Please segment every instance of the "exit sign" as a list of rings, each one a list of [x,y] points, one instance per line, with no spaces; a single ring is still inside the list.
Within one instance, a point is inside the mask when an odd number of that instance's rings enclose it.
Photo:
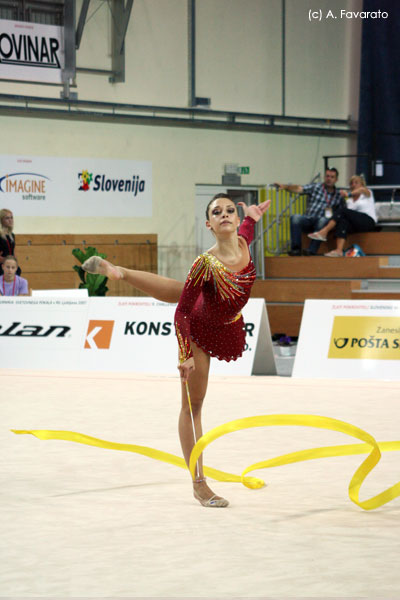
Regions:
[[[241,166],[240,169],[240,174],[244,174],[243,175],[251,173],[250,172],[250,167],[248,166]]]

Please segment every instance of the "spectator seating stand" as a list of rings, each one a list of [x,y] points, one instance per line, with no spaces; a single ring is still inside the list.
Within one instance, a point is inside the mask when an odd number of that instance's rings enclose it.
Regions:
[[[22,274],[28,281],[29,289],[70,289],[79,287],[80,281],[78,274],[73,270],[73,265],[81,265],[71,253],[74,248],[84,249],[90,246],[95,247],[98,252],[104,253],[111,262],[122,265],[128,268],[157,272],[157,234],[51,234],[35,234],[31,235],[17,234],[16,239],[17,244],[15,252],[22,270]],[[108,295],[115,296],[137,296],[143,294],[123,281],[108,281],[107,286],[109,290]]]
[[[318,257],[290,257],[286,255],[265,258],[265,280],[257,280],[252,291],[252,297],[263,297],[266,301],[272,334],[282,333],[294,337],[298,336],[305,299],[351,299],[400,300],[400,231],[378,231],[348,235],[345,248],[357,243],[365,253],[366,257],[348,258],[330,258],[322,255],[335,247],[333,238],[321,244]],[[308,247],[309,239],[304,235],[303,248]]]

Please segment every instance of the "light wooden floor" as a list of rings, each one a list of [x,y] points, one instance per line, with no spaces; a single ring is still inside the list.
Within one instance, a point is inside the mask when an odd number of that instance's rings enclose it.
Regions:
[[[398,598],[400,594],[400,499],[368,513],[351,503],[347,494],[348,481],[364,458],[359,456],[318,460],[257,472],[269,485],[254,492],[238,484],[212,483],[215,490],[231,500],[229,509],[204,509],[192,498],[188,474],[183,470],[134,454],[105,450],[59,441],[40,441],[31,436],[15,436],[9,429],[69,429],[112,441],[140,444],[180,454],[176,428],[179,405],[179,378],[124,375],[13,371],[3,370],[0,376],[1,458],[1,528],[0,593],[2,597],[91,598]],[[365,429],[379,441],[400,440],[400,384],[392,382],[328,381],[270,377],[227,378],[211,378],[204,413],[205,430],[239,417],[276,413],[307,413],[339,418]],[[341,434],[298,427],[270,427],[237,432],[216,441],[206,450],[206,464],[238,474],[249,464],[292,451],[318,446],[355,442]],[[400,453],[386,453],[360,493],[363,500],[400,480]]]

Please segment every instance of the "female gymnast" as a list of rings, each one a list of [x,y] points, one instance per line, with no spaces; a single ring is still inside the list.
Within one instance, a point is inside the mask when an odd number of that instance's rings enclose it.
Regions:
[[[245,347],[245,330],[241,311],[247,302],[256,276],[255,268],[251,259],[248,246],[253,238],[255,223],[263,216],[270,204],[269,200],[257,205],[248,206],[240,201],[245,217],[241,225],[236,206],[232,199],[227,194],[217,194],[209,203],[206,210],[206,226],[214,235],[216,244],[195,259],[184,284],[175,280],[149,273],[117,267],[99,257],[91,257],[81,267],[91,273],[100,273],[111,279],[122,279],[155,298],[165,302],[178,302],[175,317],[175,325],[179,348],[179,368],[181,379],[182,405],[179,420],[179,435],[185,461],[188,466],[192,449],[197,440],[202,436],[201,411],[207,388],[211,355],[225,361],[235,360],[241,356]],[[227,507],[229,502],[216,494],[210,489],[203,474],[202,456],[196,466],[196,476],[193,482],[193,495],[204,507]]]

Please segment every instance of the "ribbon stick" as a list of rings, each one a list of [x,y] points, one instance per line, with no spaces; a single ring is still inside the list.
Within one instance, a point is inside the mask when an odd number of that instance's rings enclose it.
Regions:
[[[189,469],[194,479],[197,462],[204,449],[214,440],[232,432],[255,427],[278,426],[300,426],[331,430],[346,434],[362,441],[362,444],[350,444],[315,448],[295,452],[253,464],[246,468],[240,476],[204,466],[204,474],[216,480],[230,482],[240,482],[248,488],[255,489],[263,487],[264,483],[262,479],[246,476],[251,471],[294,463],[312,459],[361,454],[369,454],[353,475],[349,485],[349,498],[357,505],[365,510],[373,510],[400,496],[400,481],[394,485],[368,500],[360,501],[359,494],[361,486],[368,475],[381,459],[381,452],[400,450],[400,441],[382,442],[378,443],[369,433],[351,424],[332,418],[313,415],[291,414],[254,416],[235,420],[216,427],[205,434],[197,441],[191,453]],[[53,439],[70,441],[110,449],[133,452],[186,469],[186,464],[182,458],[165,452],[143,446],[110,442],[70,431],[32,430],[11,430],[17,434],[31,434],[40,439],[45,440]]]
[[[187,397],[190,412],[193,434],[194,444],[198,443],[197,442],[194,420],[191,402],[189,387],[188,382],[187,380],[185,385]],[[198,479],[199,477],[199,471],[198,462],[196,462],[195,467],[195,474],[193,475],[193,479]]]

